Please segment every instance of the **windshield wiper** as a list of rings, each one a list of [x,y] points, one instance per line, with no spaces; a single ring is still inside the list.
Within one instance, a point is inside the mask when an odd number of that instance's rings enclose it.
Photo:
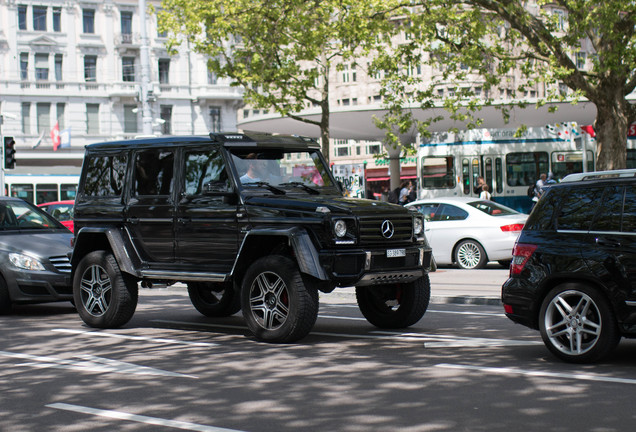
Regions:
[[[291,185],[289,186],[299,187],[312,194],[319,194],[321,193],[317,190],[301,182],[286,182],[288,183],[284,183],[280,184],[280,186]]]
[[[286,193],[285,191],[272,185],[268,182],[258,181],[259,182],[255,182],[243,183],[242,185],[243,187],[254,186],[262,187],[266,188],[272,192],[279,195],[285,195]]]

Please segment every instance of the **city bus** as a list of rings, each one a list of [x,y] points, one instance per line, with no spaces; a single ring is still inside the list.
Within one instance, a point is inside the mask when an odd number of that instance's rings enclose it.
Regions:
[[[5,194],[14,197],[18,197],[37,205],[42,203],[49,202],[75,199],[79,178],[79,174],[17,174],[5,173]]]
[[[517,129],[475,129],[452,133],[434,133],[432,137],[420,143],[418,150],[417,170],[418,174],[418,195],[420,199],[448,196],[478,196],[475,190],[479,176],[483,177],[492,195],[492,200],[525,213],[529,213],[533,202],[528,195],[529,186],[536,183],[542,173],[552,173],[556,182],[571,173],[593,171],[595,166],[595,140],[575,123],[570,122],[539,127],[531,127],[519,133]]]

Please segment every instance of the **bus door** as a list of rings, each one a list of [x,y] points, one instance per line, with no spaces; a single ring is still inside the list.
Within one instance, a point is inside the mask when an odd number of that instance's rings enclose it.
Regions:
[[[462,178],[462,192],[463,196],[479,196],[475,192],[475,188],[477,184],[477,180],[481,173],[481,168],[482,164],[480,155],[475,155],[473,156],[462,156],[461,162]]]
[[[482,176],[489,188],[489,191],[493,197],[503,195],[503,155],[475,155],[473,156],[466,156],[462,157],[462,191],[464,196],[471,196],[478,197],[479,194],[474,191],[478,183],[478,177]]]

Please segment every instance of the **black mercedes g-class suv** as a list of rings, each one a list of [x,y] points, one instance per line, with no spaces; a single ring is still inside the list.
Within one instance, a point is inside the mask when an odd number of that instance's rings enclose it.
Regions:
[[[200,313],[212,317],[229,316],[241,310],[251,332],[261,341],[292,342],[309,334],[318,314],[318,291],[329,293],[337,287],[355,286],[358,305],[368,321],[381,328],[402,328],[416,323],[426,311],[430,297],[429,269],[432,254],[424,235],[424,219],[415,211],[379,201],[344,198],[315,140],[301,137],[263,134],[212,134],[202,137],[167,137],[100,143],[87,146],[75,206],[75,240],[72,258],[74,300],[83,322],[97,328],[112,328],[127,324],[137,307],[139,282],[146,288],[158,283],[186,283],[191,302]]]

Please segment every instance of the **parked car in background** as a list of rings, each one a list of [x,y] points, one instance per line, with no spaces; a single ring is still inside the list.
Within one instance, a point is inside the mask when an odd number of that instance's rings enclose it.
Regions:
[[[74,200],[66,200],[64,201],[60,201],[43,203],[38,205],[38,206],[51,215],[60,222],[72,232],[74,231],[74,224],[73,220],[74,208]]]
[[[482,269],[489,261],[496,261],[507,268],[512,258],[512,248],[528,216],[515,210],[491,201],[477,199],[473,197],[449,197],[419,200],[409,203],[405,207],[415,207],[425,217],[425,233],[432,250],[436,264],[449,265],[454,264],[463,269]]]
[[[636,196],[636,170],[627,170],[583,173],[566,176],[560,184],[552,186],[545,192],[533,210],[514,248],[509,278],[502,287],[502,299],[506,315],[514,322],[539,330],[546,346],[555,356],[566,361],[583,363],[597,361],[609,354],[617,345],[622,336],[636,338]]]
[[[71,269],[69,257],[73,234],[58,221],[41,209],[19,198],[0,197],[0,314],[10,313],[12,304],[25,303],[39,303],[72,300]]]

